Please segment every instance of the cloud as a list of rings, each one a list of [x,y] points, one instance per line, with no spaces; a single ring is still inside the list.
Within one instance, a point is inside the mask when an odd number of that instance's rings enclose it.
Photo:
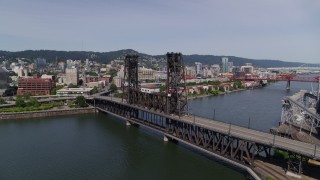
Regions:
[[[320,58],[320,53],[317,49],[320,45],[320,10],[320,3],[316,0],[305,1],[301,0],[270,0],[266,1],[246,0],[203,0],[199,1],[185,0],[175,0],[169,1],[161,0],[139,0],[135,1],[123,0],[88,0],[70,1],[58,0],[54,1],[44,0],[32,0],[28,1],[16,0],[3,0],[0,5],[0,20],[2,24],[0,30],[0,37],[11,37],[13,42],[9,43],[0,42],[0,49],[13,50],[22,50],[31,47],[41,49],[55,48],[69,50],[77,50],[78,44],[84,42],[86,50],[106,51],[124,48],[130,48],[152,54],[162,54],[168,51],[181,51],[185,54],[221,54],[264,59],[270,59],[293,60],[311,62],[317,62]],[[17,46],[19,38],[24,39],[24,43]]]

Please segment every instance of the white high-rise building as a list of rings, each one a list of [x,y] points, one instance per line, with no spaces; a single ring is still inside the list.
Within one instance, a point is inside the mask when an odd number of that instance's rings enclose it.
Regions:
[[[195,62],[196,70],[196,75],[202,75],[202,63],[199,62]]]
[[[66,71],[66,83],[69,84],[77,85],[79,80],[79,73],[77,69],[78,68],[67,68]]]
[[[247,74],[252,74],[253,72],[253,66],[241,66],[241,71]]]
[[[116,77],[113,77],[113,82],[117,87],[118,88],[122,87],[122,78],[118,76],[114,76]]]

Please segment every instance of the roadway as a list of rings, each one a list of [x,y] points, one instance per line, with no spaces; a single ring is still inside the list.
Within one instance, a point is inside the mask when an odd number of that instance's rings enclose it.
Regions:
[[[259,131],[225,123],[210,119],[208,119],[196,116],[185,116],[169,115],[162,113],[150,110],[146,108],[136,106],[125,103],[119,98],[102,96],[96,96],[93,98],[117,102],[118,103],[138,109],[143,111],[147,111],[158,115],[179,121],[184,122],[191,124],[193,123],[197,126],[212,130],[213,131],[225,134],[229,134],[230,136],[239,138],[245,140],[250,141],[269,146],[279,149],[286,150],[308,157],[313,159],[320,160],[320,147],[313,144],[307,143],[286,138]]]

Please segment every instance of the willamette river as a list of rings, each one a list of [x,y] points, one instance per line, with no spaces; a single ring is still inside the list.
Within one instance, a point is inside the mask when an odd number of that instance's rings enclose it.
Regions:
[[[270,128],[278,126],[281,115],[281,108],[282,104],[281,101],[284,96],[290,96],[302,89],[310,91],[312,88],[317,91],[317,84],[313,83],[291,82],[291,87],[290,91],[286,91],[286,82],[277,82],[262,88],[258,89],[235,92],[226,95],[218,96],[213,96],[204,98],[200,98],[190,101],[190,112],[200,116],[212,119],[214,118],[217,120],[258,130],[268,132]],[[250,118],[250,124],[248,123]]]
[[[173,143],[164,143],[162,137],[144,129],[132,127],[126,127],[123,122],[104,114],[81,115],[21,120],[0,121],[0,176],[0,180],[13,179],[112,179],[170,179],[174,180],[179,179],[245,179],[245,175],[190,149]],[[261,89],[242,91],[221,96],[196,99],[190,102],[191,110],[198,115],[213,118],[213,108],[216,112],[214,117],[219,120],[248,127],[249,117],[251,120],[250,127],[258,130],[267,131],[272,127],[277,125],[280,119],[281,105],[281,100],[283,96],[289,95],[302,89],[311,89],[310,83],[298,83],[292,82],[292,88],[290,92],[285,91],[285,82],[278,82]]]

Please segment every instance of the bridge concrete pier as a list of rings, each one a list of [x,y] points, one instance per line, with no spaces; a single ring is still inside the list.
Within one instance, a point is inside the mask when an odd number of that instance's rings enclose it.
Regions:
[[[290,90],[291,86],[291,81],[289,79],[287,82],[286,89],[289,90]]]
[[[163,142],[168,142],[169,140],[169,138],[168,137],[164,135],[163,140],[165,141]]]
[[[131,122],[127,120],[126,122],[126,126],[131,126]]]

